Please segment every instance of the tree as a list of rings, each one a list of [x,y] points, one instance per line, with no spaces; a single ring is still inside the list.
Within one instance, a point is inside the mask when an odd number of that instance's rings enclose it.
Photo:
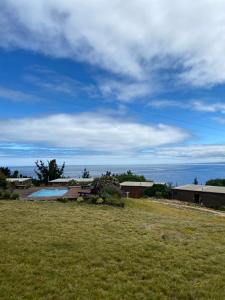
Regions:
[[[7,183],[5,173],[4,175],[1,171],[0,174],[0,190],[1,188],[4,189],[7,187]]]
[[[130,181],[141,182],[146,181],[146,178],[142,175],[138,175],[134,174],[131,170],[129,170],[125,173],[113,175],[120,181],[118,182]]]
[[[92,192],[97,195],[101,195],[103,192],[106,186],[116,186],[114,187],[120,188],[120,185],[118,179],[113,176],[103,175],[99,178],[95,178],[92,184]]]
[[[50,181],[58,178],[62,178],[62,177],[64,173],[65,163],[60,167],[57,164],[56,160],[54,159],[47,162],[47,164],[46,166],[42,160],[38,161],[35,162],[37,170],[35,170],[36,175],[37,175],[39,180],[43,183],[46,184]]]
[[[153,186],[145,189],[144,194],[149,197],[164,198],[169,198],[171,192],[170,187],[169,187],[165,184],[153,184]]]
[[[82,178],[90,178],[90,172],[85,168],[82,174]]]
[[[212,180],[208,180],[206,183],[206,185],[217,186],[225,186],[225,179],[210,179]]]
[[[11,177],[11,170],[7,167],[0,167],[0,172],[6,176],[7,178]]]
[[[0,167],[0,172],[6,176],[8,178],[19,178],[19,177],[21,178],[26,177],[24,176],[21,174],[20,174],[18,170],[13,171],[13,172],[7,167]]]
[[[195,177],[193,183],[194,185],[198,185],[198,181],[197,177]]]

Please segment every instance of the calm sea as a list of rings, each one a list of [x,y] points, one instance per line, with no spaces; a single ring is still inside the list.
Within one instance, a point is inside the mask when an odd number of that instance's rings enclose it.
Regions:
[[[144,175],[147,179],[151,179],[155,181],[164,182],[169,182],[178,185],[192,183],[195,177],[197,177],[199,182],[203,184],[209,179],[216,178],[225,178],[225,164],[221,163],[215,164],[211,164],[181,164],[145,165],[85,165],[78,165],[74,166],[70,165],[66,165],[65,172],[65,176],[76,177],[81,177],[82,172],[84,168],[88,169],[93,177],[100,175],[108,170],[114,173],[121,173],[130,170],[135,173],[139,175]],[[34,170],[33,166],[25,167],[12,167],[13,170],[18,169],[23,175],[30,176],[35,176]]]

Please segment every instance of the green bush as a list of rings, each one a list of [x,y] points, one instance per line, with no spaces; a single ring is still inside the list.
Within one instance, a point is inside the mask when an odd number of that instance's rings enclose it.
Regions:
[[[32,184],[35,186],[39,187],[41,184],[40,180],[36,179],[33,178],[32,180]]]
[[[10,199],[14,200],[18,200],[20,196],[19,195],[18,193],[13,193],[10,195]]]
[[[58,198],[57,201],[64,203],[66,203],[70,201],[68,198],[64,197],[60,198]]]
[[[208,180],[206,183],[206,185],[217,186],[225,186],[225,179],[210,179],[212,180]]]
[[[95,178],[91,186],[93,194],[98,195],[101,197],[103,190],[106,187],[104,186],[112,185],[117,187],[120,188],[120,184],[118,180],[118,179],[113,176],[109,175],[104,175],[99,178]]]
[[[96,204],[103,204],[104,203],[104,199],[100,198],[98,198],[96,202]]]
[[[84,198],[80,196],[80,197],[77,198],[77,202],[80,203],[84,202]]]
[[[84,197],[84,201],[89,204],[96,204],[99,197],[96,195],[88,195]]]
[[[126,181],[142,182],[146,181],[146,178],[142,175],[137,175],[132,172],[133,171],[130,171],[130,170],[125,173],[118,174],[114,175],[119,181],[120,183]]]
[[[112,184],[108,184],[104,186],[103,187],[101,191],[101,197],[105,199],[110,198],[119,198],[119,200],[122,196],[122,195],[121,191],[119,187]]]
[[[109,185],[105,185],[102,189],[101,196],[104,200],[104,203],[110,205],[115,206],[124,207],[124,200],[122,199],[122,195],[121,191],[119,187],[111,184],[107,184]]]
[[[104,202],[104,203],[108,205],[120,207],[124,207],[125,205],[124,199],[122,198],[114,197],[110,196],[112,197],[107,197]]]
[[[165,184],[154,184],[153,186],[145,189],[144,194],[149,197],[164,198],[169,198],[170,196],[170,188]]]
[[[70,182],[69,180],[68,186],[74,186],[78,185],[77,181],[73,180],[71,180]]]
[[[4,191],[2,194],[2,198],[6,199],[10,199],[11,193],[8,191]]]
[[[0,174],[0,188],[5,189],[7,188],[7,184],[6,177],[1,171]]]

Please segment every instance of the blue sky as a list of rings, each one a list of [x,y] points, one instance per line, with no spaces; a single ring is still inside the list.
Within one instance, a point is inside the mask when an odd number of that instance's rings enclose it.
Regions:
[[[32,165],[35,160],[56,158],[69,164],[116,164],[220,162],[225,160],[225,39],[225,0],[199,0],[197,4],[189,1],[143,0],[120,1],[96,0],[85,3],[79,0],[52,1],[48,0],[35,0],[29,3],[24,0],[2,0],[0,4],[0,165]]]

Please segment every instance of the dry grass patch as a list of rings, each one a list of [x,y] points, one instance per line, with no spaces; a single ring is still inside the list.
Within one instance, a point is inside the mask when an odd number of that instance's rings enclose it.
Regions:
[[[56,299],[174,299],[225,299],[224,281],[225,277],[225,219],[205,213],[171,207],[146,200],[127,200],[126,209],[71,203],[11,201],[0,201],[0,299],[10,300],[15,299],[41,299],[45,300]]]

